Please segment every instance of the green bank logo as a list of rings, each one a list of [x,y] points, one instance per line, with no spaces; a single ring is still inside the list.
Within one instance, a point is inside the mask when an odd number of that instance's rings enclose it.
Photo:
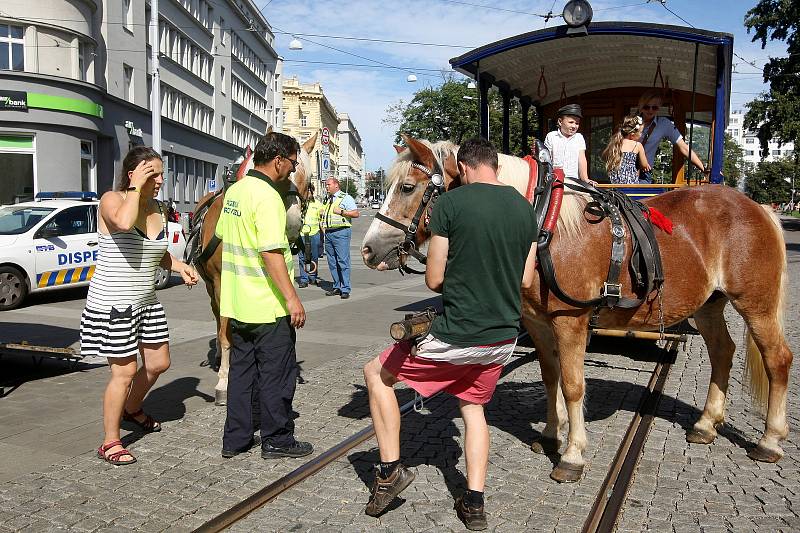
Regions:
[[[28,107],[27,102],[27,93],[19,91],[0,91],[0,109],[27,110]]]

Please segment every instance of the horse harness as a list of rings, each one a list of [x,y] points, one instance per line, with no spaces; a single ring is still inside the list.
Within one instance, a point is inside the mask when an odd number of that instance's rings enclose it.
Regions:
[[[427,260],[427,256],[418,250],[415,241],[415,236],[424,213],[426,228],[430,219],[434,205],[439,196],[445,192],[444,174],[437,168],[431,169],[418,162],[412,162],[411,166],[423,172],[429,180],[422,197],[410,224],[406,225],[379,212],[374,216],[379,220],[403,231],[405,235],[404,240],[397,247],[390,250],[389,254],[396,252],[399,258],[405,255],[410,255],[416,258],[420,263],[425,264]],[[401,274],[408,272],[418,274],[424,273],[401,263],[399,269]]]
[[[537,246],[537,257],[544,280],[548,286],[559,299],[568,304],[579,308],[594,307],[598,309],[602,307],[631,309],[640,306],[654,290],[661,291],[664,279],[662,262],[658,245],[651,222],[645,216],[649,209],[641,203],[616,190],[600,190],[573,181],[565,182],[560,172],[546,172],[544,183],[536,188],[534,200],[534,213],[540,228]],[[593,200],[586,205],[585,212],[597,218],[590,223],[598,223],[607,217],[611,223],[612,245],[609,270],[599,296],[588,300],[578,300],[568,295],[558,284],[549,247],[552,237],[552,228],[548,222],[557,218],[564,187],[589,195]],[[626,224],[631,233],[632,249],[629,269],[633,278],[634,291],[643,297],[628,298],[622,296],[622,285],[619,280],[625,256]],[[546,210],[547,216],[542,218]]]

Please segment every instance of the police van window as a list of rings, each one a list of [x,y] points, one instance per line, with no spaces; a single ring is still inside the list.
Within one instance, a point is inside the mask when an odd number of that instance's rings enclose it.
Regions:
[[[54,210],[53,208],[23,206],[9,205],[0,207],[0,235],[15,235],[24,233],[31,229]]]
[[[58,236],[67,236],[88,233],[91,231],[90,226],[90,212],[91,206],[79,206],[66,209],[58,213],[46,224],[45,229],[56,228]]]

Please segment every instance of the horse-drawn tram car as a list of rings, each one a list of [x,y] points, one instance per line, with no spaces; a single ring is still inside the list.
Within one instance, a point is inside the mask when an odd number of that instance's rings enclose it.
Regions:
[[[725,182],[722,174],[724,134],[728,119],[733,49],[733,35],[692,28],[634,22],[594,22],[576,12],[571,13],[569,4],[563,16],[570,24],[517,35],[478,48],[450,60],[452,67],[477,81],[481,136],[489,137],[488,91],[494,86],[502,96],[503,108],[502,138],[494,140],[503,153],[509,154],[510,139],[509,112],[512,99],[517,98],[522,117],[521,146],[529,146],[530,136],[543,140],[548,132],[557,129],[557,111],[566,104],[578,104],[583,112],[579,131],[585,139],[588,176],[601,189],[614,189],[640,200],[680,187]],[[603,155],[611,137],[626,117],[642,113],[648,119],[640,129],[642,143],[657,124],[673,124],[684,139],[671,145],[666,139],[657,144],[657,153],[650,163],[656,169],[649,176],[653,183],[610,184]],[[649,338],[665,338],[659,333],[592,328],[595,334]],[[666,336],[673,342],[686,341],[685,333],[697,331],[683,323]],[[641,110],[642,100],[656,94],[661,104],[657,109]],[[696,153],[706,172],[695,169],[685,154]],[[532,108],[538,120],[535,132],[529,117]]]

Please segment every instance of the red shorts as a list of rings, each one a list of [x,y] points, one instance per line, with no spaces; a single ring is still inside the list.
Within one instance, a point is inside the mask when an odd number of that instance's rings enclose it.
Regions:
[[[424,397],[428,397],[440,391],[445,391],[463,400],[477,404],[484,404],[490,402],[503,368],[503,364],[453,364],[448,362],[432,360],[411,355],[411,345],[407,342],[397,342],[380,354],[379,358],[384,368],[399,380],[404,382]]]

